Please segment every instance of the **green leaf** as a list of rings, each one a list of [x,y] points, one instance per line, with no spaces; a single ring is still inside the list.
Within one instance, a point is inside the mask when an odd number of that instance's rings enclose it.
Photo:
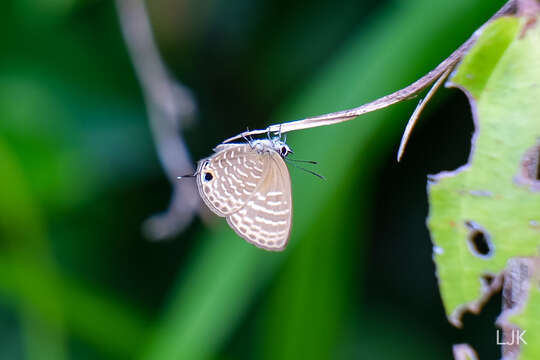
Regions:
[[[451,81],[468,95],[473,112],[476,130],[472,140],[472,148],[468,164],[452,172],[444,172],[434,176],[428,187],[430,207],[428,223],[434,246],[434,255],[441,294],[449,320],[459,327],[461,314],[466,310],[477,312],[493,290],[485,276],[498,276],[505,268],[508,260],[513,257],[538,255],[540,240],[540,193],[538,189],[538,149],[540,132],[540,26],[531,27],[525,30],[526,19],[506,17],[493,22],[484,30],[476,44],[460,65]]]

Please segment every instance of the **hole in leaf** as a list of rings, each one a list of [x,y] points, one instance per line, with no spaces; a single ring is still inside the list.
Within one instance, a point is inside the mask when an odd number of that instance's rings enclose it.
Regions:
[[[491,257],[492,253],[492,245],[489,234],[479,225],[472,221],[466,221],[465,225],[466,225],[469,230],[468,236],[469,246],[474,255],[480,257]]]
[[[471,240],[477,252],[482,255],[486,255],[489,254],[490,249],[486,238],[483,232],[478,231],[474,231],[471,236]]]

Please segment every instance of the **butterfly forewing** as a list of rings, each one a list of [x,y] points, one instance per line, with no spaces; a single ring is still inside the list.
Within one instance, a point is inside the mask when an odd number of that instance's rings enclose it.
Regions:
[[[197,182],[200,195],[203,200],[211,210],[220,216],[225,217],[236,212],[245,206],[249,198],[254,194],[255,190],[264,179],[267,165],[262,157],[247,144],[228,144],[219,146],[215,149],[216,153],[212,156],[199,162],[197,173]]]
[[[266,166],[266,172],[263,180],[242,208],[227,217],[228,223],[240,236],[257,246],[265,249],[278,251],[285,249],[291,228],[292,210],[292,199],[290,178],[286,164],[277,152],[272,151],[259,154]]]

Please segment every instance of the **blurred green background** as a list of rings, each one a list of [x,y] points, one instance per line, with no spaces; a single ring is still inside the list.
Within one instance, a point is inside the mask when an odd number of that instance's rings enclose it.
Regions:
[[[195,219],[185,231],[169,241],[153,242],[142,236],[141,225],[148,216],[166,209],[171,191],[156,154],[141,92],[121,34],[114,2],[98,0],[6,0],[1,3],[0,115],[0,359],[452,359],[451,345],[469,341],[486,360],[498,357],[493,322],[500,308],[500,299],[492,299],[480,316],[465,316],[465,330],[454,329],[447,322],[438,292],[425,218],[427,213],[426,175],[459,166],[467,160],[473,126],[465,97],[455,90],[442,90],[428,107],[400,165],[394,160],[400,135],[416,100],[339,125],[291,133],[288,140],[298,158],[320,161],[316,170],[328,178],[325,182],[291,167],[295,215],[289,249],[279,254],[262,251],[240,240],[221,220],[211,226]],[[209,155],[217,143],[247,128],[263,128],[269,124],[354,107],[405,86],[437,65],[502,5],[503,1],[467,0],[440,1],[278,0],[155,0],[147,3],[158,46],[171,72],[194,92],[199,108],[196,122],[183,132],[194,161]]]

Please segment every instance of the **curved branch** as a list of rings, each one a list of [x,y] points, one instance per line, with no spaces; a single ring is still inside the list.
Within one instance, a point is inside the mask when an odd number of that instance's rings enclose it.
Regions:
[[[150,23],[143,0],[116,0],[117,9],[123,35],[138,79],[141,85],[147,109],[150,125],[155,142],[160,161],[169,180],[173,186],[173,194],[168,210],[161,214],[154,215],[145,222],[143,229],[147,236],[154,239],[160,239],[174,236],[185,228],[191,221],[195,213],[201,209],[199,196],[194,182],[188,181],[178,181],[176,177],[194,172],[190,155],[181,133],[182,126],[195,115],[196,107],[193,97],[188,89],[172,77],[161,57],[153,37]]]
[[[355,108],[307,118],[300,120],[272,125],[265,129],[248,131],[239,134],[224,141],[224,143],[230,142],[245,137],[269,133],[278,133],[280,134],[292,131],[337,124],[343,122],[351,120],[361,115],[377,110],[382,109],[397,103],[414,97],[433,83],[449,70],[456,65],[474,44],[484,27],[492,21],[502,16],[515,12],[516,0],[510,0],[481,27],[462,45],[434,69],[408,86],[393,93],[382,97],[371,102]]]

